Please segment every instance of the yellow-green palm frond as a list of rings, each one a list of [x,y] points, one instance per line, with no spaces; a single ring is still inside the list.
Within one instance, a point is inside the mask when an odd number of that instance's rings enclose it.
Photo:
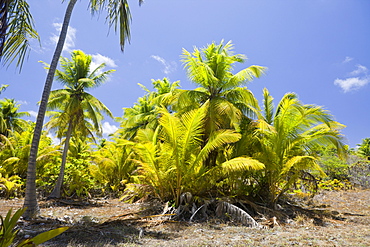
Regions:
[[[243,112],[245,116],[252,118],[256,116],[259,118],[262,116],[260,112],[261,112],[258,101],[252,92],[245,87],[237,87],[226,91],[221,95],[227,100],[232,103],[239,109]]]
[[[155,135],[155,131],[153,129],[147,128],[145,129],[139,129],[135,138],[136,141],[142,143],[151,142],[155,142],[156,140]]]
[[[0,8],[0,17],[1,15],[0,24],[0,58],[3,58],[3,63],[8,64],[12,63],[17,58],[16,66],[21,70],[25,57],[29,54],[30,40],[35,39],[39,41],[39,36],[34,27],[34,21],[31,14],[29,10],[29,4],[24,0],[14,0],[10,1],[2,1]]]
[[[201,150],[197,156],[195,163],[203,162],[208,156],[210,152],[225,145],[226,144],[237,142],[241,137],[241,135],[232,130],[219,130],[214,132],[213,132],[209,138],[209,139],[206,144]]]
[[[235,74],[230,77],[224,87],[223,87],[225,90],[237,87],[244,85],[249,82],[253,81],[254,78],[259,78],[263,75],[264,75],[267,68],[262,66],[253,65],[249,67],[242,70]]]
[[[273,123],[274,107],[273,98],[267,89],[268,88],[264,88],[263,91],[263,96],[264,116],[265,120],[268,124],[272,124]]]
[[[232,174],[230,173],[237,174],[246,171],[255,171],[260,170],[265,168],[265,165],[259,161],[250,157],[238,157],[231,159],[221,164],[221,166],[224,172],[228,174]]]

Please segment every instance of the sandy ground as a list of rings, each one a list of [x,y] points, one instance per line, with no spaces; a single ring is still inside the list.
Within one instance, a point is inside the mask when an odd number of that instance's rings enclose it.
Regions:
[[[169,221],[165,217],[153,216],[154,208],[146,207],[141,204],[128,204],[122,203],[117,200],[107,200],[91,201],[87,204],[73,201],[40,201],[41,215],[45,218],[33,222],[19,221],[20,237],[33,236],[41,232],[61,226],[68,225],[72,227],[61,235],[43,245],[44,246],[143,246],[370,246],[370,190],[351,190],[349,191],[327,191],[314,196],[313,204],[306,208],[324,213],[317,222],[317,217],[310,217],[303,214],[285,222],[279,222],[279,226],[262,228],[253,228],[232,224],[215,219],[202,223],[196,223]],[[22,206],[24,200],[18,199],[0,200],[0,214],[4,216],[10,208],[16,209]]]

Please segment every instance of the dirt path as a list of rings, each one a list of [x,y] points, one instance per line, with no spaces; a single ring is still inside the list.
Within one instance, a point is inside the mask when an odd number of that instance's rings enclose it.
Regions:
[[[55,228],[60,225],[74,225],[71,229],[43,246],[161,246],[370,246],[370,190],[359,190],[357,191],[342,191],[324,192],[314,197],[314,205],[319,206],[316,210],[328,211],[337,217],[324,219],[318,226],[315,221],[303,215],[299,215],[294,219],[285,224],[281,224],[273,228],[261,229],[230,225],[215,220],[204,223],[165,222],[159,217],[144,217],[136,213],[142,210],[142,204],[125,204],[115,200],[100,201],[86,205],[69,201],[51,202],[40,202],[42,216],[50,219],[33,222],[21,222],[22,235],[34,235],[45,230]],[[9,208],[21,208],[23,200],[0,200],[0,214],[4,216]],[[154,210],[152,207],[147,210]]]

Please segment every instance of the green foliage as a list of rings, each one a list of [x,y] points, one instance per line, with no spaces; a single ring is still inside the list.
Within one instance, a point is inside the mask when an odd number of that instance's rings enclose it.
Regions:
[[[208,102],[200,108],[189,112],[180,117],[176,117],[164,109],[161,112],[161,116],[159,120],[160,126],[156,131],[148,129],[140,131],[137,136],[138,144],[133,147],[138,156],[136,160],[139,166],[139,172],[137,179],[141,185],[146,185],[145,189],[149,189],[155,195],[163,200],[173,200],[179,206],[180,195],[185,192],[189,192],[196,196],[205,196],[212,188],[215,188],[217,180],[230,174],[234,174],[246,170],[257,170],[265,167],[259,162],[252,159],[240,157],[221,163],[211,169],[206,165],[205,161],[211,152],[218,149],[221,150],[228,144],[236,142],[240,139],[240,135],[234,131],[230,130],[220,130],[212,134],[207,142],[203,144],[202,137],[204,134],[204,121]],[[126,191],[137,188],[137,186],[130,185]]]
[[[22,132],[11,132],[11,134],[8,138],[4,136],[0,136],[0,163],[1,173],[5,176],[12,177],[10,176],[16,175],[24,179],[26,178],[26,174],[32,138],[34,127],[33,123],[27,122],[28,124],[26,128],[24,128]],[[37,167],[42,173],[44,164],[54,159],[58,152],[55,146],[51,145],[51,139],[45,135],[47,134],[43,132],[39,145],[39,150],[37,160]]]
[[[370,138],[367,138],[363,139],[361,144],[358,144],[358,154],[367,159],[370,160]]]
[[[334,148],[328,147],[323,147],[323,148],[319,155],[320,157],[319,163],[325,173],[328,177],[329,180],[333,180],[336,179],[342,181],[348,180],[349,178],[349,167],[345,160],[338,157],[336,153]]]
[[[66,169],[64,179],[63,192],[64,190],[65,195],[70,196],[82,197],[83,196],[90,196],[90,190],[96,189],[96,185],[92,176],[90,173],[89,166],[90,164],[88,160],[89,158],[89,154],[81,154],[81,158],[71,158],[66,164]],[[53,188],[59,173],[60,163],[60,159],[55,162],[51,163],[47,163],[43,168],[43,172],[41,173],[38,172],[36,183],[39,190],[46,194],[51,192]]]
[[[263,114],[259,114],[259,118],[256,125],[255,136],[258,140],[260,147],[259,152],[255,153],[254,157],[263,163],[266,168],[262,173],[256,173],[255,178],[260,185],[258,194],[264,198],[268,203],[274,205],[283,194],[288,190],[301,178],[302,174],[316,174],[316,176],[325,176],[315,156],[315,150],[319,147],[325,145],[334,145],[337,149],[339,154],[343,154],[345,149],[341,141],[342,137],[339,131],[344,126],[334,121],[329,113],[325,110],[318,106],[310,105],[305,105],[300,102],[296,94],[290,93],[286,94],[280,101],[276,109],[273,109],[272,98],[266,88],[264,91],[264,98],[265,106]]]
[[[132,145],[129,141],[116,139],[116,142],[105,142],[104,147],[101,148],[93,154],[93,163],[91,163],[89,167],[91,174],[94,178],[98,185],[103,188],[104,192],[110,191],[116,194],[121,191],[125,188],[125,184],[129,182],[131,175],[137,167],[135,163],[133,162],[132,157],[134,153],[132,151]]]
[[[90,190],[96,187],[92,177],[89,170],[89,162],[86,158],[88,157],[84,157],[79,159],[72,159],[69,163],[68,161],[66,165],[65,184],[64,189],[65,193],[69,196],[77,195],[77,197],[86,196],[90,196]]]
[[[0,100],[0,134],[9,137],[11,132],[22,132],[24,128],[28,125],[26,121],[20,118],[25,116],[29,116],[29,112],[19,112],[20,105],[16,103],[14,99],[9,99],[5,98],[5,99]]]
[[[30,49],[30,42],[33,38],[39,40],[39,36],[34,27],[34,23],[30,10],[28,3],[24,0],[10,0],[12,1],[1,2],[1,8],[0,10],[2,19],[0,29],[0,59],[3,59],[3,64],[11,64],[16,58],[17,62],[16,64],[21,70],[23,63],[24,59],[27,55]]]
[[[161,80],[152,80],[154,91],[151,91],[144,86],[139,84],[147,93],[142,97],[139,98],[132,108],[124,108],[124,114],[122,118],[116,118],[120,122],[122,128],[117,132],[118,136],[122,137],[128,140],[133,140],[136,135],[138,130],[148,128],[155,129],[158,125],[158,116],[159,114],[157,110],[158,107],[164,107],[171,111],[174,101],[176,101],[176,91],[179,86],[179,82],[170,82],[166,77]]]
[[[5,199],[8,199],[15,196],[19,196],[21,188],[24,186],[24,181],[22,181],[20,177],[16,175],[9,177],[6,175],[4,178],[0,172],[0,192],[4,191],[4,195]]]
[[[334,179],[330,180],[324,180],[319,182],[318,185],[319,189],[326,190],[331,190],[329,191],[335,190],[339,190],[348,189],[352,188],[351,182],[347,181],[349,180],[343,180]]]
[[[16,236],[20,229],[15,230],[16,225],[19,219],[22,215],[26,209],[23,209],[19,209],[11,216],[12,210],[11,208],[4,219],[1,215],[0,218],[1,222],[0,231],[0,247],[14,246],[14,240]],[[15,245],[16,247],[35,246],[39,245],[59,235],[68,229],[70,227],[62,227],[42,233],[33,238],[24,240],[21,242]]]

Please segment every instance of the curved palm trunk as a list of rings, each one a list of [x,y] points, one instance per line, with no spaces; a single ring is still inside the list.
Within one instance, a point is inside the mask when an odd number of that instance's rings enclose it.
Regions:
[[[77,0],[70,0],[68,5],[66,11],[61,32],[59,38],[52,60],[47,76],[38,113],[34,134],[31,146],[30,154],[27,171],[26,191],[24,203],[24,207],[28,207],[23,216],[26,220],[38,216],[40,210],[37,202],[36,191],[36,160],[38,149],[40,139],[42,131],[43,123],[46,111],[47,104],[53,80],[59,59],[64,45],[71,16],[72,12]]]
[[[71,122],[68,127],[67,133],[66,136],[64,148],[62,157],[62,161],[60,169],[60,173],[59,173],[57,181],[54,188],[52,192],[49,196],[48,198],[60,198],[61,194],[61,190],[63,182],[64,176],[65,167],[67,155],[68,152],[70,139],[73,128],[73,126]]]
[[[9,2],[5,0],[1,0],[0,3],[0,24],[0,59],[1,59],[4,47],[6,37],[7,25],[8,10],[9,6]]]

